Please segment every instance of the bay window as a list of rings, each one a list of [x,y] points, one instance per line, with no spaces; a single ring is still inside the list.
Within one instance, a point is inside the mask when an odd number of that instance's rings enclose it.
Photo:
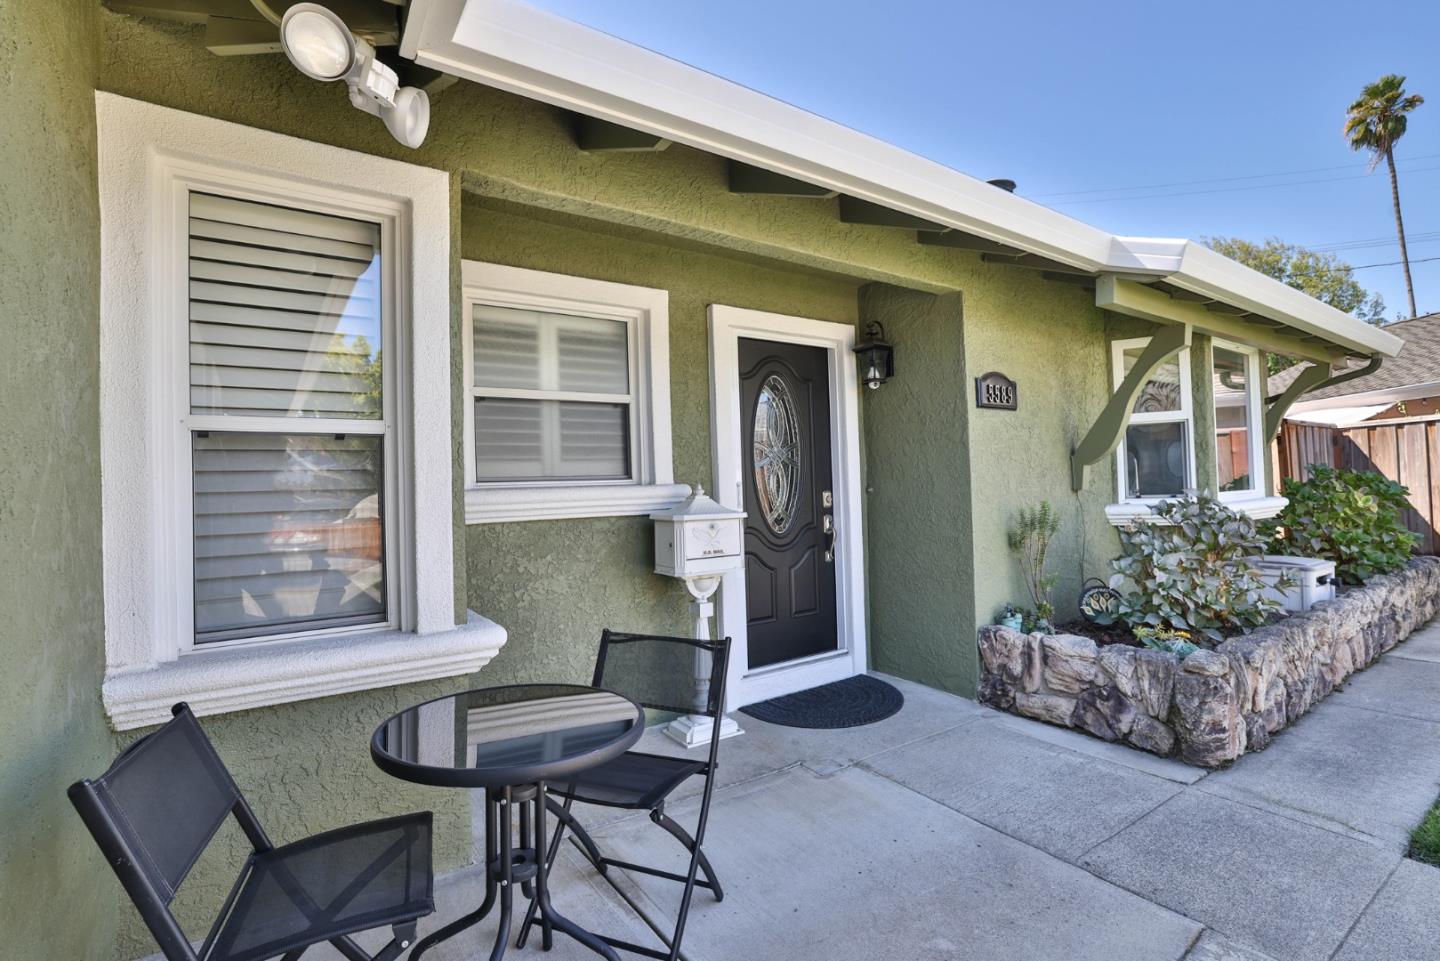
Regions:
[[[1213,391],[1216,440],[1216,489],[1222,500],[1241,500],[1263,496],[1264,450],[1262,432],[1262,394],[1265,382],[1262,372],[1262,357],[1257,349],[1215,341],[1213,347]]]
[[[1124,502],[1154,502],[1179,495],[1194,487],[1194,480],[1189,351],[1184,349],[1157,367],[1146,381],[1134,402],[1128,424],[1117,450],[1119,497]],[[1148,339],[1115,341],[1112,345],[1113,387],[1117,387],[1131,371],[1148,344]]]

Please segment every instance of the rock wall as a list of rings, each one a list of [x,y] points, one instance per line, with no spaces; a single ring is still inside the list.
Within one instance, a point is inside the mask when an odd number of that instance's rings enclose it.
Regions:
[[[1024,634],[1001,626],[987,626],[978,631],[982,674],[979,700],[992,707],[1066,727],[1202,767],[1216,768],[1268,745],[1273,737],[1339,686],[1352,673],[1367,666],[1435,615],[1440,594],[1440,558],[1421,556],[1393,575],[1379,576],[1305,612],[1179,660],[1174,654],[1126,646],[1099,647],[1087,638],[1071,635]]]

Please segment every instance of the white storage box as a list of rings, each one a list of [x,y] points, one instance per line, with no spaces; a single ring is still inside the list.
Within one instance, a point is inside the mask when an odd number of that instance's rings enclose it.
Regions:
[[[1295,556],[1266,555],[1257,566],[1263,579],[1272,586],[1265,592],[1266,596],[1279,599],[1287,612],[1307,612],[1316,602],[1334,599],[1336,588],[1335,565],[1333,561]],[[1290,575],[1292,586],[1283,590],[1274,586],[1286,572]]]

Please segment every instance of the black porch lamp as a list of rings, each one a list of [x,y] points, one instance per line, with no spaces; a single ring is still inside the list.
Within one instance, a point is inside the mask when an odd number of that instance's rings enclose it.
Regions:
[[[883,327],[880,323],[872,321],[866,324],[864,340],[853,348],[854,353],[858,355],[861,381],[870,389],[876,389],[894,376],[894,347],[885,340]]]

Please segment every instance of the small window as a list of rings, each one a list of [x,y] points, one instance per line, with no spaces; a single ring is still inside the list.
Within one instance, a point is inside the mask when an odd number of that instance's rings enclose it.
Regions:
[[[1216,485],[1220,495],[1254,494],[1259,491],[1264,461],[1258,429],[1260,394],[1259,354],[1256,350],[1216,342],[1213,351],[1213,391],[1216,438]]]
[[[1192,427],[1189,373],[1189,353],[1187,348],[1157,367],[1143,386],[1134,403],[1129,423],[1118,449],[1119,486],[1121,500],[1157,500],[1175,496],[1194,486]],[[1148,345],[1148,339],[1114,342],[1114,382],[1116,386],[1129,374]]]
[[[665,291],[538,271],[468,261],[463,263],[468,402],[466,410],[467,520],[473,522],[639,514],[671,505],[686,496],[674,481],[670,461],[668,343],[668,296]]]
[[[635,475],[632,459],[633,382],[630,324],[625,321],[477,303],[472,305],[475,474],[479,482],[567,480],[627,480]]]

